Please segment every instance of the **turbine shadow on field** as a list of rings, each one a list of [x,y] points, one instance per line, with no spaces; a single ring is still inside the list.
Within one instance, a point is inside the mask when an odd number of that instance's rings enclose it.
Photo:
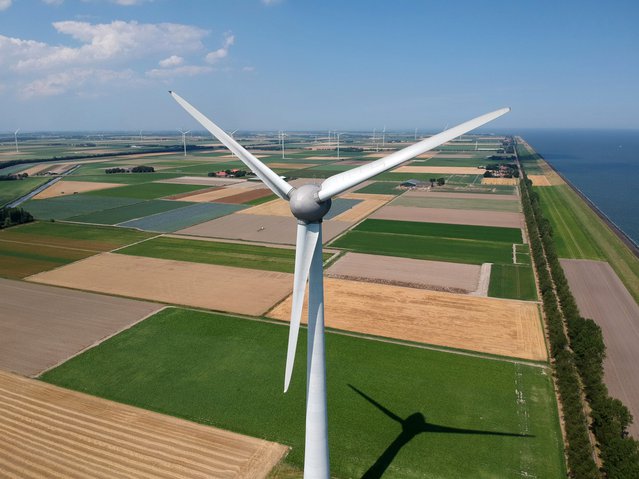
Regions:
[[[394,459],[403,447],[410,442],[413,438],[422,433],[446,433],[480,435],[505,436],[512,437],[535,437],[531,435],[470,429],[448,427],[427,422],[424,416],[421,412],[416,412],[405,418],[400,417],[372,398],[353,386],[349,384],[350,388],[374,406],[391,419],[401,425],[402,430],[395,440],[391,443],[371,467],[363,474],[362,479],[376,479],[381,478]]]

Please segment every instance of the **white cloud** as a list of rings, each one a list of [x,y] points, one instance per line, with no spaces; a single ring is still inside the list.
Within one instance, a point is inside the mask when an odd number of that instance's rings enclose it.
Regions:
[[[173,55],[169,57],[160,61],[159,60],[159,65],[164,68],[175,67],[181,65],[184,61],[185,60],[181,57],[176,55]]]
[[[187,25],[167,23],[153,24],[141,24],[134,22],[114,21],[108,24],[95,24],[77,21],[63,21],[53,23],[54,28],[60,33],[67,35],[83,44],[79,47],[53,46],[43,43],[26,41],[0,36],[0,58],[4,52],[2,41],[15,40],[12,44],[21,58],[13,67],[16,71],[24,71],[53,68],[71,64],[76,65],[120,61],[147,56],[154,53],[185,51],[195,51],[203,49],[202,39],[209,33],[205,30]]]
[[[12,0],[0,0],[0,11],[6,10],[7,9],[11,6],[12,2]]]
[[[192,76],[212,72],[213,68],[206,66],[189,65],[179,66],[180,67],[171,68],[153,69],[147,72],[146,75],[151,78],[163,79],[181,76]]]
[[[99,86],[105,84],[111,85],[116,82],[129,82],[135,78],[135,73],[130,70],[117,71],[104,69],[85,69],[77,68],[62,72],[49,74],[43,78],[33,81],[24,86],[20,91],[21,97],[28,98],[57,95],[72,90],[76,90],[86,85]]]
[[[213,64],[224,58],[228,56],[229,48],[234,44],[235,40],[235,36],[229,33],[225,33],[225,40],[223,46],[220,48],[207,54],[205,58],[206,62],[210,64]]]

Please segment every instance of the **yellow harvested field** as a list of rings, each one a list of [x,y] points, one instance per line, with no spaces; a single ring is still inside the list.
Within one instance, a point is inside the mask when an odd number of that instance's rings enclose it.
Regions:
[[[532,182],[534,187],[535,186],[551,186],[551,184],[548,179],[545,175],[527,175],[527,176]]]
[[[325,314],[328,327],[360,333],[463,349],[532,360],[547,360],[547,355],[537,303],[506,300],[430,291],[391,285],[369,283],[330,278],[325,278]],[[281,320],[288,320],[290,316],[291,296],[268,313],[269,317]],[[303,318],[308,314],[305,307]]]
[[[257,316],[262,314],[291,292],[293,282],[291,274],[207,264],[108,253],[104,253],[53,270],[28,277],[28,281],[58,286],[187,306]]]
[[[406,166],[402,166],[391,171],[394,173],[422,173],[445,174],[484,174],[485,169],[473,167],[447,167],[425,166],[415,166],[410,165]]]
[[[70,195],[77,193],[81,193],[106,189],[117,187],[125,186],[124,184],[118,183],[83,182],[79,181],[67,181],[61,180],[46,189],[35,196],[34,199],[43,199],[61,196]]]
[[[384,200],[389,201],[394,199],[397,197],[396,195],[384,194],[360,193],[354,192],[352,193],[346,193],[340,196],[340,198],[350,199],[365,200]]]
[[[481,184],[488,185],[517,185],[519,180],[515,178],[482,178]]]
[[[282,445],[114,402],[0,371],[0,477],[41,478],[184,478],[241,478],[252,479],[265,478],[286,453],[288,448]]]
[[[51,163],[42,163],[35,166],[29,168],[23,171],[22,172],[22,173],[26,173],[30,176],[32,176],[46,169],[51,167]]]
[[[216,190],[190,195],[180,196],[180,201],[197,202],[211,202],[220,199],[239,194],[249,190],[249,188],[224,187]],[[256,188],[262,186],[261,182],[253,184]]]
[[[291,211],[288,202],[278,198],[278,199],[236,212],[235,214],[261,215],[266,216],[285,216],[287,217],[291,216]]]
[[[294,170],[295,169],[302,169],[309,168],[317,166],[319,166],[319,164],[313,164],[293,163],[270,163],[267,165],[271,168],[277,168]]]

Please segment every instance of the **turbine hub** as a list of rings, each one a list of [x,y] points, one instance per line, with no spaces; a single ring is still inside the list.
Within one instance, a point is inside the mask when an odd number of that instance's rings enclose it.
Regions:
[[[311,184],[307,184],[296,189],[292,192],[289,203],[292,214],[300,221],[307,223],[320,222],[330,209],[331,203],[330,199],[320,202],[318,198],[318,192],[321,188],[317,185]]]

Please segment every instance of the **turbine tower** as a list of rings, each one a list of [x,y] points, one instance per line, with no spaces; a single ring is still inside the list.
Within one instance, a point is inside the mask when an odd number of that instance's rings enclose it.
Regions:
[[[386,147],[385,146],[385,137],[386,129],[385,124],[383,128],[382,143],[382,148]]]
[[[337,147],[337,159],[340,160],[340,136],[344,134],[345,133],[337,133],[336,131]]]
[[[180,129],[177,130],[182,134],[183,145],[184,153],[185,158],[187,156],[186,151],[186,134],[187,134],[192,130],[183,131]]]
[[[18,139],[17,135],[20,130],[19,127],[14,133],[15,145],[16,153],[19,153],[18,143]]]
[[[331,208],[331,199],[351,188],[379,174],[389,170],[417,156],[501,116],[511,110],[505,108],[483,115],[395,152],[377,160],[327,178],[321,185],[308,184],[295,188],[288,183],[233,139],[214,123],[174,92],[169,93],[182,107],[244,163],[279,197],[288,201],[292,214],[298,219],[292,305],[284,385],[284,393],[288,390],[291,379],[307,280],[309,284],[308,313],[307,385],[304,479],[330,479],[329,459],[324,332],[324,306],[322,244],[322,220]]]

